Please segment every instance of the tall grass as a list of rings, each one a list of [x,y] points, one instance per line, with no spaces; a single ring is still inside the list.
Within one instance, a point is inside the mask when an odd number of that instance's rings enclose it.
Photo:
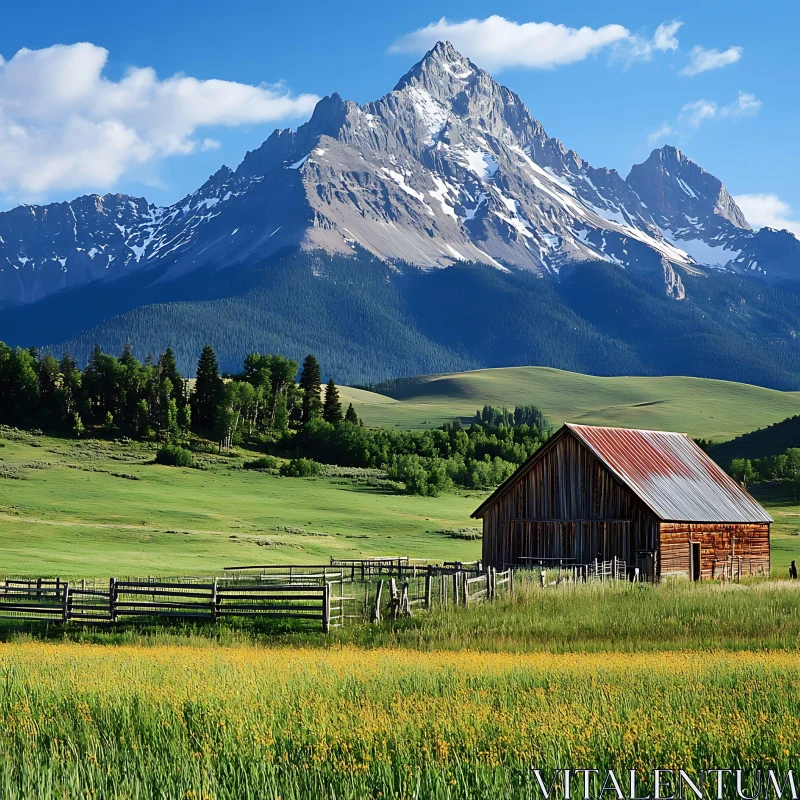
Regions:
[[[3,797],[240,798],[514,798],[538,796],[531,768],[581,767],[649,770],[674,767],[696,772],[704,767],[788,769],[800,756],[796,726],[800,711],[800,656],[794,653],[546,654],[511,655],[336,647],[328,649],[100,646],[31,642],[0,646],[0,793]]]
[[[657,651],[684,649],[754,650],[796,648],[800,645],[800,585],[788,582],[765,582],[746,584],[691,584],[685,581],[656,585],[620,583],[594,584],[541,589],[534,582],[519,583],[513,596],[502,596],[493,603],[483,603],[455,612],[445,608],[409,619],[394,630],[386,628],[378,632],[352,631],[353,641],[427,649],[471,649],[514,652]]]
[[[350,623],[326,636],[306,625],[254,620],[230,621],[219,624],[146,623],[141,620],[111,629],[82,629],[5,619],[0,622],[0,642],[24,639],[149,646],[180,643],[199,647],[245,645],[330,647],[350,644],[365,648],[387,647],[422,650],[473,650],[510,653],[655,652],[678,650],[783,650],[800,648],[800,582],[768,581],[739,584],[691,584],[685,581],[657,585],[616,583],[540,588],[533,573],[518,573],[514,594],[500,593],[495,601],[472,604],[468,607],[436,606],[429,612],[416,609],[413,616],[378,626]],[[360,590],[352,592],[359,612],[363,597]],[[373,598],[376,588],[374,584],[367,595]]]

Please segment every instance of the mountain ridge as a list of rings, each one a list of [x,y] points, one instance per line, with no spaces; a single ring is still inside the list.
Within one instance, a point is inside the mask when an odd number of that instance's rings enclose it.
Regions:
[[[335,93],[321,99],[307,122],[294,131],[278,128],[234,169],[223,166],[198,189],[171,207],[156,207],[143,199],[118,194],[86,195],[68,203],[21,207],[0,213],[0,306],[30,303],[61,289],[165,265],[164,281],[209,264],[218,269],[269,256],[286,247],[319,248],[330,253],[352,253],[357,246],[387,261],[432,268],[469,260],[556,277],[563,264],[591,259],[664,275],[665,292],[679,300],[684,296],[672,267],[693,271],[723,269],[772,281],[798,278],[794,244],[784,236],[756,235],[721,182],[669,145],[655,151],[625,179],[614,170],[594,167],[545,131],[516,94],[441,41],[404,75],[387,95],[362,106]]]
[[[10,343],[70,350],[82,359],[96,341],[115,352],[129,339],[140,356],[173,345],[186,371],[205,341],[213,341],[226,368],[235,369],[244,348],[281,350],[297,358],[318,350],[340,380],[371,381],[428,371],[535,363],[602,374],[693,374],[792,389],[800,384],[800,241],[787,231],[752,230],[723,183],[672,146],[656,149],[625,178],[613,169],[595,167],[546,131],[517,96],[446,43],[439,43],[382,97],[363,106],[334,93],[321,99],[307,122],[296,130],[277,129],[234,168],[223,166],[180,202],[164,208],[122,194],[88,195],[69,203],[22,207],[0,214],[0,338]]]

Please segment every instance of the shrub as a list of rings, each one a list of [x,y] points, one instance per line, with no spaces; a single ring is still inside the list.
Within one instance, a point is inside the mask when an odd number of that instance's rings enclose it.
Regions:
[[[280,474],[286,477],[314,477],[319,476],[322,472],[322,465],[313,460],[305,458],[295,458],[281,466],[280,470]]]
[[[264,456],[248,462],[245,462],[243,466],[245,469],[256,470],[271,470],[278,467],[278,459],[272,456]]]
[[[182,447],[175,445],[164,445],[156,452],[156,462],[165,465],[183,467],[190,467],[194,465],[194,459],[192,453],[188,450]]]

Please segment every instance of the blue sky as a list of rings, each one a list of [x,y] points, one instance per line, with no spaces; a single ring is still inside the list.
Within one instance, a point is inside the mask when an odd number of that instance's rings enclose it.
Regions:
[[[795,145],[800,124],[800,68],[795,43],[800,7],[795,0],[748,5],[725,2],[571,2],[567,3],[406,1],[398,4],[307,2],[294,4],[229,0],[224,3],[140,0],[136,5],[92,2],[66,4],[44,0],[5,8],[0,43],[0,205],[68,199],[86,192],[124,191],[168,204],[196,188],[223,163],[234,166],[276,127],[294,127],[308,117],[315,97],[334,92],[363,103],[386,93],[435,38],[447,36],[463,52],[520,95],[544,128],[595,166],[615,167],[623,176],[655,146],[671,142],[725,182],[755,224],[800,225],[800,173]]]

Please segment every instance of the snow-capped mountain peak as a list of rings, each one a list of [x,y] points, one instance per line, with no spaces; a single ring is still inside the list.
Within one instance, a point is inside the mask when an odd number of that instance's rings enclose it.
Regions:
[[[615,170],[593,167],[558,140],[549,136],[517,96],[446,43],[439,43],[383,97],[363,106],[333,94],[320,100],[309,120],[295,131],[277,130],[259,147],[247,153],[236,171],[223,166],[199,189],[169,208],[154,208],[144,200],[115,194],[41,207],[22,207],[0,214],[0,304],[28,303],[68,286],[152,268],[154,279],[165,280],[204,266],[216,269],[261,261],[288,246],[356,254],[361,248],[391,263],[436,269],[461,261],[483,262],[501,270],[524,270],[555,277],[564,266],[581,261],[603,261],[660,276],[670,297],[683,298],[680,272],[722,268],[775,280],[792,272],[794,260],[775,270],[781,253],[792,249],[777,232],[754,234],[723,184],[673,147],[656,150],[624,180]],[[769,249],[769,270],[762,252]]]

